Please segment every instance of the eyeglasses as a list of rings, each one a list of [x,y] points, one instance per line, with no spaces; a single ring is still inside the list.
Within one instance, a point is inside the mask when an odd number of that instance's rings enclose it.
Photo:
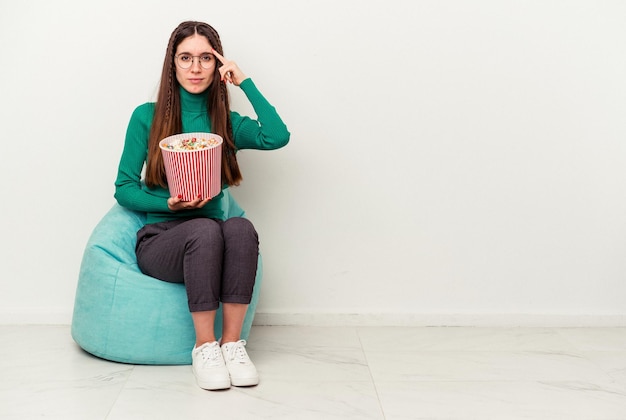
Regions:
[[[205,54],[198,56],[193,56],[189,54],[178,54],[180,55],[175,55],[176,63],[181,69],[189,69],[193,64],[195,58],[197,58],[200,65],[203,69],[209,69],[211,65],[211,61],[213,60],[213,56],[210,54]]]

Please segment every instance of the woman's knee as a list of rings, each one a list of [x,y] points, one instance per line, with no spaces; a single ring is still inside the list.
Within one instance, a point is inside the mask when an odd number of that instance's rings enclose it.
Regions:
[[[192,219],[184,223],[188,240],[190,241],[206,243],[211,245],[217,243],[222,244],[224,239],[220,225],[215,220],[204,218],[195,218],[197,219]]]
[[[258,235],[252,223],[248,219],[240,217],[234,217],[226,220],[223,224],[222,229],[225,242],[231,239],[244,240],[249,240],[258,244]]]

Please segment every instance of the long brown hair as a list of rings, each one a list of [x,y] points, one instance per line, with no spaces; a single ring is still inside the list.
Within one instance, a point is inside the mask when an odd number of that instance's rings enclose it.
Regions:
[[[167,184],[162,156],[159,147],[159,141],[168,136],[181,133],[182,127],[179,85],[175,73],[175,55],[178,45],[186,38],[195,34],[205,36],[212,47],[220,54],[224,55],[220,38],[216,30],[206,23],[192,21],[188,21],[180,24],[172,33],[167,47],[155,109],[149,137],[147,163],[145,177],[145,183],[149,187],[161,186],[165,188]],[[231,185],[238,185],[242,178],[236,158],[230,114],[229,96],[225,83],[221,81],[218,64],[216,65],[212,84],[206,89],[208,114],[210,119],[212,132],[221,136],[224,141],[222,145],[222,182]]]

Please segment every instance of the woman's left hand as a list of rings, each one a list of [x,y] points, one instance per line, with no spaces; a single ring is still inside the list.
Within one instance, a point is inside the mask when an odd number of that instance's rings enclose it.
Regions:
[[[191,210],[195,209],[199,209],[205,206],[210,200],[210,198],[206,199],[202,199],[200,195],[196,199],[189,201],[182,201],[181,196],[175,197],[170,197],[167,201],[168,208],[172,211]]]
[[[220,54],[213,48],[212,52],[222,64],[222,65],[219,69],[222,81],[231,83],[236,86],[239,86],[247,77],[239,68],[235,62],[227,59]]]

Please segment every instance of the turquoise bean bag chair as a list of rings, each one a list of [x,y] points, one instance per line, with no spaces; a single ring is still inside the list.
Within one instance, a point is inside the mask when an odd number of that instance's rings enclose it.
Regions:
[[[161,281],[143,274],[138,267],[135,254],[136,233],[146,222],[145,214],[129,210],[116,204],[108,211],[95,228],[86,246],[81,265],[76,293],[71,329],[72,338],[84,350],[98,357],[112,361],[135,364],[179,365],[191,364],[191,351],[195,343],[195,333],[187,302],[187,297],[184,285]],[[248,339],[258,300],[262,276],[262,263],[260,255],[253,295],[243,326],[241,338]],[[224,213],[229,217],[244,217],[245,213],[226,188],[223,201]],[[216,337],[220,337],[222,330],[221,306],[216,316],[215,331]]]

